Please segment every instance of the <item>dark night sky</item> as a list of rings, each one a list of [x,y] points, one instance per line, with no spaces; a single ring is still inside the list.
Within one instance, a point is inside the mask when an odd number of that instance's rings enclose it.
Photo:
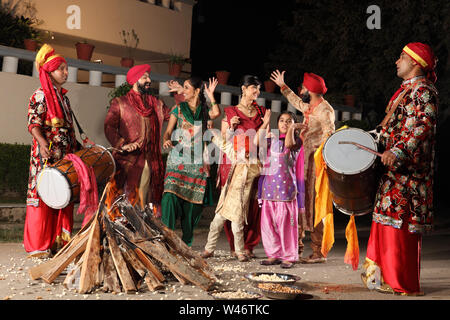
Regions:
[[[289,15],[289,6],[292,0],[275,1],[235,0],[222,1],[218,0],[199,0],[198,4],[194,7],[191,49],[192,67],[192,74],[205,78],[213,76],[215,71],[225,69],[231,72],[229,84],[236,85],[244,74],[253,74],[265,79],[263,66],[268,52],[280,39],[277,29],[278,21],[287,19]]]

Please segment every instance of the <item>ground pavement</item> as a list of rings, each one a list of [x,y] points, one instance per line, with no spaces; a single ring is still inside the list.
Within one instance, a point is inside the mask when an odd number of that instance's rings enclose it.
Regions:
[[[295,284],[312,296],[310,300],[393,300],[398,301],[419,300],[423,301],[438,300],[450,300],[450,220],[441,219],[432,234],[423,238],[422,251],[421,284],[425,297],[409,297],[372,292],[363,287],[360,277],[362,264],[364,260],[370,228],[370,216],[356,217],[360,250],[360,260],[358,269],[354,270],[344,262],[346,245],[345,228],[348,216],[335,216],[335,242],[324,264],[297,264],[291,269],[282,269],[278,266],[261,266],[260,261],[266,257],[261,243],[255,250],[256,259],[242,263],[230,257],[228,244],[223,231],[221,235],[215,257],[207,259],[217,273],[221,287],[232,290],[241,289],[255,291],[254,287],[244,276],[250,272],[272,272],[293,274],[302,278]],[[150,293],[144,286],[140,292],[131,294],[117,293],[104,293],[98,290],[90,294],[79,294],[65,289],[62,284],[65,275],[58,277],[54,283],[49,285],[40,280],[31,280],[28,274],[28,269],[42,261],[27,258],[21,243],[0,243],[0,300],[14,301],[19,300],[119,300],[214,300],[209,294],[201,289],[190,285],[182,285],[178,282],[169,282],[164,290]],[[203,251],[208,231],[205,224],[195,231],[193,250]],[[305,257],[311,253],[309,238],[306,238]]]

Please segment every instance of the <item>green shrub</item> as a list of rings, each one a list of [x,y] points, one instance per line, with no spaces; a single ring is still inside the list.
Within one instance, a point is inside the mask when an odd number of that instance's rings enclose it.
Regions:
[[[30,145],[0,143],[0,195],[5,193],[12,192],[25,197],[27,190],[30,159]]]

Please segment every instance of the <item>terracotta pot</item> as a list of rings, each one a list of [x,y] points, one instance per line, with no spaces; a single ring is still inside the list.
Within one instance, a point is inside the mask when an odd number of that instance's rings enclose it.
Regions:
[[[275,91],[276,85],[272,80],[268,80],[264,81],[264,88],[266,92],[273,93]]]
[[[230,72],[226,71],[216,71],[216,76],[219,84],[226,85],[228,81],[230,74]]]
[[[179,64],[169,63],[169,74],[175,77],[179,77],[181,72],[182,66],[183,65]]]
[[[30,39],[24,39],[24,45],[26,50],[32,51],[36,51],[37,47],[38,44],[36,40]]]
[[[134,59],[130,58],[123,57],[120,62],[122,67],[130,68],[133,67],[134,63]]]
[[[90,61],[92,56],[93,51],[95,47],[95,46],[90,44],[84,43],[76,43],[77,54],[77,58],[81,60],[83,60]]]
[[[354,107],[355,105],[355,96],[353,95],[344,95],[344,101],[345,105]]]

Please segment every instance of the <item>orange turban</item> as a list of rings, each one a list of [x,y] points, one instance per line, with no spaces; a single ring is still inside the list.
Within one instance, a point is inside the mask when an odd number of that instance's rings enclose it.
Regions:
[[[64,123],[64,116],[58,101],[56,93],[49,75],[50,72],[55,71],[59,67],[62,62],[67,63],[65,59],[60,55],[55,54],[54,50],[49,44],[44,44],[38,52],[35,59],[35,66],[39,73],[39,77],[42,88],[43,89],[47,107],[47,111],[46,124],[56,127],[61,127]]]

